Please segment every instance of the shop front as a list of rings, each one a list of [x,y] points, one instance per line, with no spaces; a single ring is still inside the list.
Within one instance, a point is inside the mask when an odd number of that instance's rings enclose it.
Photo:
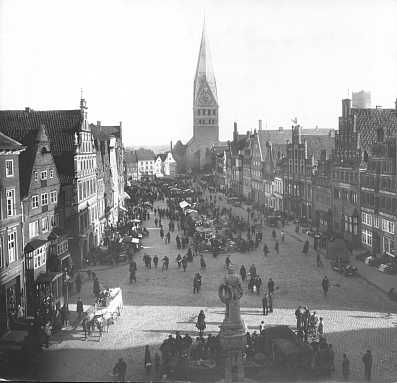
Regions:
[[[0,279],[1,283],[0,288],[0,333],[4,332],[7,329],[12,328],[13,322],[17,319],[19,306],[24,306],[23,293],[23,260],[19,260],[4,271],[0,273]]]

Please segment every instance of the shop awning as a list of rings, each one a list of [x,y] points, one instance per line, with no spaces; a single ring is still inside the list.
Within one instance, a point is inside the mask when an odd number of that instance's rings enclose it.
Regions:
[[[131,198],[128,193],[127,194],[124,190],[123,194],[124,198],[128,199],[132,199]]]
[[[122,206],[120,204],[120,209],[126,212],[128,212],[128,210]]]
[[[37,278],[36,282],[39,283],[47,283],[52,282],[56,280],[62,276],[62,273],[58,272],[47,272],[45,273],[41,273]]]
[[[190,204],[188,202],[184,201],[183,201],[179,203],[179,206],[183,209],[190,206]]]

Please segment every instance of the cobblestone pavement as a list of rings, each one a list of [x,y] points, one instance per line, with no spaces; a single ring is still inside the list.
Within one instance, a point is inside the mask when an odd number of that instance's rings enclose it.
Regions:
[[[216,258],[206,254],[207,270],[202,272],[203,278],[202,292],[193,295],[193,276],[200,268],[197,257],[185,272],[178,269],[175,260],[177,252],[173,233],[170,245],[164,245],[152,220],[147,225],[151,234],[145,241],[145,251],[151,255],[157,254],[160,259],[167,254],[170,258],[170,269],[163,273],[160,268],[146,271],[142,262],[143,250],[136,257],[138,267],[136,284],[128,284],[128,266],[98,267],[96,273],[105,286],[122,288],[125,307],[120,319],[104,335],[100,343],[96,334],[87,341],[81,341],[81,327],[66,330],[51,342],[50,349],[43,354],[39,378],[50,380],[84,381],[111,380],[110,371],[119,357],[123,357],[128,363],[127,379],[140,382],[145,379],[143,364],[143,346],[149,343],[155,350],[168,333],[178,330],[195,334],[195,319],[200,309],[205,309],[208,332],[216,332],[223,317],[224,309],[217,295],[217,289],[223,277],[225,255],[220,255]],[[352,381],[361,381],[363,377],[361,354],[370,347],[374,354],[373,382],[397,382],[397,304],[391,301],[380,291],[359,278],[347,278],[330,270],[325,261],[323,268],[316,268],[314,254],[302,255],[302,243],[291,237],[287,237],[286,243],[280,244],[280,254],[276,256],[274,251],[264,259],[261,249],[248,253],[233,253],[230,258],[237,269],[244,263],[247,268],[254,262],[265,284],[270,276],[278,287],[274,300],[275,312],[267,317],[261,316],[260,303],[261,296],[251,294],[246,291],[241,301],[243,318],[250,331],[257,328],[262,319],[267,324],[286,324],[294,327],[294,312],[297,305],[307,305],[324,318],[325,331],[336,352],[336,371],[335,380],[341,380],[341,354],[346,351],[351,361]],[[92,282],[86,282],[80,294],[85,304],[93,303]],[[327,299],[322,296],[321,281],[324,275],[328,275],[332,285]],[[272,251],[274,245],[269,228],[264,231],[264,241]]]

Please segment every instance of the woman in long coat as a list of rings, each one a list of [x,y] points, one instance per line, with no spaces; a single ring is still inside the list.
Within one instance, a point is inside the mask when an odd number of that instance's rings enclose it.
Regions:
[[[204,336],[203,335],[203,333],[206,327],[205,319],[205,315],[203,310],[201,310],[198,316],[197,323],[196,322],[196,327],[199,331],[200,337]]]

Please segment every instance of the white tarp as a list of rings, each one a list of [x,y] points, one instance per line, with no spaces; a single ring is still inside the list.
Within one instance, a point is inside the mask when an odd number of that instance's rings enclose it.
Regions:
[[[182,209],[186,209],[185,208],[190,206],[190,204],[188,202],[184,201],[183,201],[179,203],[179,205]]]

